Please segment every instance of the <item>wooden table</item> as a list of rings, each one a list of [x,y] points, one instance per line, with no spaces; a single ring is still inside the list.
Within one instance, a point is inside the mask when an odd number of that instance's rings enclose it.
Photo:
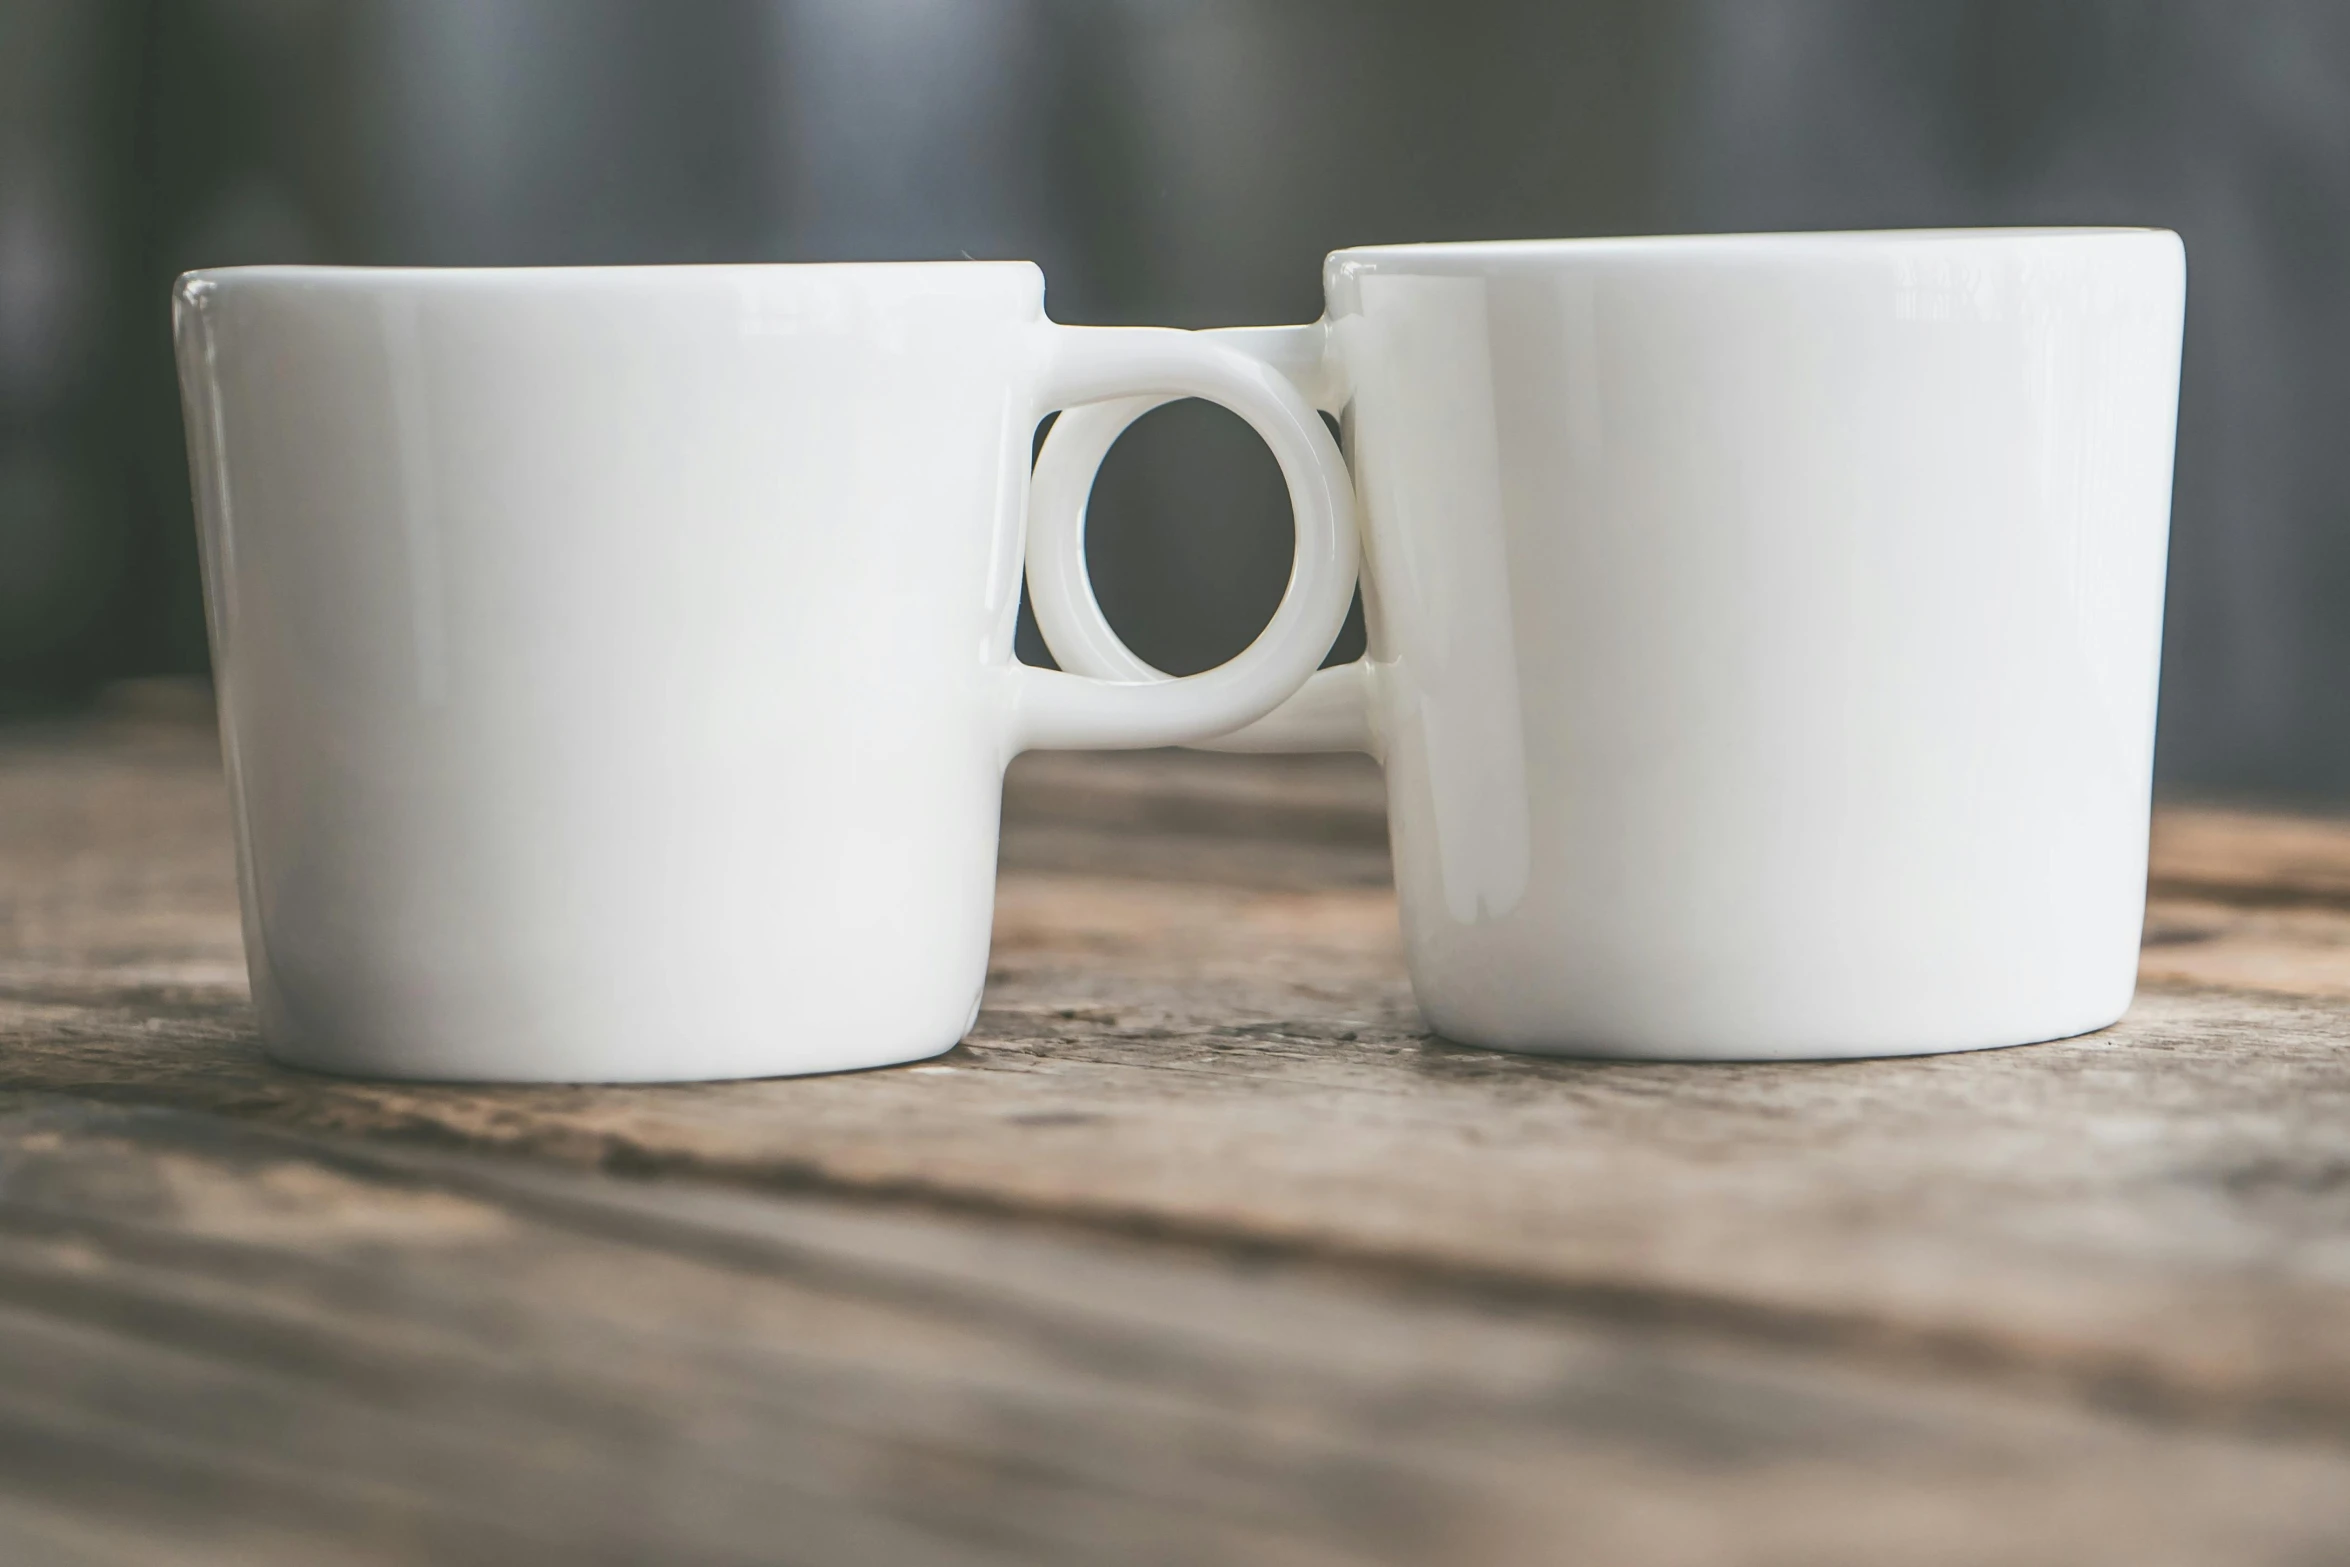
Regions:
[[[2059,1045],[1916,1061],[1745,1066],[1615,1065],[1485,1055],[1422,1034],[1401,972],[1375,775],[1350,761],[1164,756],[1027,758],[1014,770],[989,1002],[970,1041],[934,1064],[828,1078],[658,1088],[432,1088],[334,1080],[270,1067],[256,1051],[246,1000],[223,797],[200,695],[148,686],[87,717],[0,732],[0,1563],[1261,1563],[2310,1564],[2350,1561],[2350,825],[2192,810],[2162,816],[2141,1000],[2117,1029]]]

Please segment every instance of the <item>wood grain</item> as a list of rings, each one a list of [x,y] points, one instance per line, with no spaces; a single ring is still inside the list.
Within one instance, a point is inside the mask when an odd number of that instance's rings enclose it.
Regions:
[[[1232,1335],[1265,1313],[1294,1325],[1208,1379],[1243,1390],[1331,1334],[1371,1333],[1390,1360],[1369,1384],[1329,1383],[1287,1458],[1230,1406],[1178,1439],[1128,1442],[1138,1415],[1115,1403],[1018,1461],[1062,1487],[1099,1446],[1103,1492],[1060,1512],[985,1482],[967,1526],[901,1558],[841,1535],[807,1559],[1074,1560],[1122,1540],[1116,1560],[1545,1560],[1528,1543],[1568,1529],[1594,1560],[2323,1560],[2342,1553],[2339,1458],[2350,1451],[2350,911],[2327,890],[2331,854],[2350,866],[2350,829],[2323,821],[2164,813],[2140,1005],[2118,1029],[2061,1044],[1920,1061],[1722,1066],[1550,1062],[1467,1051],[1424,1036],[1402,975],[1372,772],[1350,759],[1049,758],[1014,772],[988,1006],[967,1045],[933,1065],[819,1079],[672,1088],[442,1088],[348,1082],[274,1069],[253,1046],[216,761],[200,729],[148,704],[93,723],[0,733],[0,1084],[69,1143],[168,1134],[371,1171],[362,1181],[450,1180],[558,1184],[584,1203],[715,1202],[756,1223],[897,1226],[965,1269],[1131,1268],[1120,1297],[1202,1300],[1196,1331]],[[1656,1462],[1635,1430],[1576,1425],[1567,1392],[1386,1440],[1395,1387],[1485,1386],[1461,1365],[1408,1351],[1423,1333],[1469,1357],[1572,1353],[1647,1367],[1602,1403],[1636,1427],[1658,1386],[1687,1387],[1701,1425],[1803,1388],[1853,1405],[1757,1414],[1737,1463]],[[1271,1533],[1225,1532],[1224,1501],[1193,1517],[1153,1487],[1223,1446],[1252,1456]],[[465,1256],[444,1287],[496,1296],[502,1323],[563,1339],[579,1287]],[[690,1379],[624,1396],[643,1447],[699,1474],[686,1407],[715,1397]],[[440,1242],[374,1216],[318,1219],[315,1245],[378,1245],[401,1280]],[[1429,1499],[1387,1547],[1341,1516],[1387,1493]],[[846,1492],[839,1529],[888,1512],[887,1488]],[[1365,1490],[1316,1491],[1322,1465],[1365,1465]],[[39,1497],[0,1478],[0,1533]],[[1880,1420],[1954,1445],[1841,1435]],[[1119,1395],[1156,1410],[1172,1394],[1148,1376]],[[1042,1415],[995,1412],[987,1430],[1043,1431]],[[544,1373],[552,1390],[587,1375],[569,1361]],[[16,1307],[0,1245],[0,1323]],[[713,1333],[752,1356],[740,1326]]]
[[[1633,1332],[1534,1310],[1497,1312],[1338,1274],[980,1219],[596,1176],[288,1136],[176,1111],[121,1111],[22,1097],[0,1102],[0,1359],[0,1548],[11,1563],[780,1563],[1439,1563],[1844,1564],[2311,1563],[2350,1552],[2350,1452],[2318,1442],[2245,1444],[2043,1402],[1654,1329]]]
[[[2306,903],[2350,909],[2350,821],[2338,817],[2290,816],[2214,807],[2173,806],[2159,813],[2154,829],[2150,880],[2156,896],[2253,903],[2259,905]]]

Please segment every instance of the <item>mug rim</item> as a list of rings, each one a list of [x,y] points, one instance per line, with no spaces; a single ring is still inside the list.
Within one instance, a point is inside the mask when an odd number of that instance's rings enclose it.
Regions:
[[[1041,268],[1030,259],[623,264],[617,265],[466,266],[462,267],[265,263],[199,268],[180,273],[171,287],[174,303],[191,304],[219,290],[370,292],[600,292],[668,289],[679,286],[780,288],[796,284],[881,288],[910,297],[960,294],[973,300],[1002,302],[1019,311],[1042,314],[1045,280]]]
[[[182,276],[226,277],[237,276],[369,280],[562,277],[571,278],[693,274],[798,273],[863,271],[912,273],[1002,270],[1042,271],[1034,261],[1024,258],[956,258],[866,260],[466,265],[375,263],[235,263],[188,269]]]
[[[1413,263],[1451,264],[1624,259],[1648,256],[1696,259],[1749,255],[1782,258],[1809,252],[1845,255],[1927,248],[1966,249],[2041,243],[2074,244],[2095,241],[2160,241],[2180,245],[2178,233],[2167,228],[2126,226],[2022,226],[1763,231],[1416,242],[1354,246],[1331,251],[1325,258],[1325,272],[1367,270],[1390,264],[1407,270]]]

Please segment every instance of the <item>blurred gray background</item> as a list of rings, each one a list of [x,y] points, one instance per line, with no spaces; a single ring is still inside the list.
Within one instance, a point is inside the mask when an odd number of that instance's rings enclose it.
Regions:
[[[2185,234],[2192,282],[2158,768],[2169,792],[2350,801],[2350,5],[2337,0],[808,0],[804,0],[0,0],[0,711],[51,708],[118,674],[201,670],[205,654],[167,328],[166,282],[185,267],[255,261],[465,264],[1028,256],[1044,266],[1057,319],[1199,326],[1311,319],[1324,251],[1370,241],[1701,230],[2039,223],[2152,224]],[[1092,513],[1101,597],[1141,653],[1174,670],[1205,668],[1243,645],[1276,599],[1288,555],[1285,510],[1273,464],[1229,415],[1187,404],[1153,415],[1113,455]]]

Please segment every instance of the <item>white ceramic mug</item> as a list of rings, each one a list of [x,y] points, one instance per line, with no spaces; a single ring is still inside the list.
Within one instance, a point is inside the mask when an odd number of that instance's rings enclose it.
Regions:
[[[1227,744],[1248,749],[1363,749],[1383,758],[1408,960],[1417,1000],[1434,1030],[1470,1044],[1543,1052],[1683,1058],[1840,1057],[2008,1045],[2078,1034],[2116,1021],[2131,1000],[2142,920],[2157,669],[2184,295],[2183,249],[2166,231],[2053,230],[1744,236],[1412,246],[1345,251],[1328,258],[1323,322],[1227,334],[1344,418],[1365,531],[1368,659],[1320,674],[1293,702]],[[1081,569],[1084,499],[1100,457],[1149,399],[1064,414],[1038,462],[1028,566],[1038,620],[1063,667],[1108,679],[1152,677],[1105,624]]]
[[[1351,489],[1335,444],[1311,406],[1260,361],[1194,333],[1060,327],[1043,316],[1041,274],[1027,263],[542,270],[226,269],[181,279],[175,315],[253,987],[266,1047],[284,1060],[340,1072],[447,1079],[648,1081],[798,1073],[904,1062],[953,1046],[977,1009],[989,939],[1002,768],[1024,746],[1148,746],[1219,733],[1268,711],[1308,677],[1344,618],[1356,561]],[[1224,667],[1171,685],[1117,686],[1016,664],[1011,655],[1033,430],[1048,409],[1130,393],[1213,398],[1252,423],[1280,459],[1295,506],[1298,548],[1289,594],[1257,643]]]

